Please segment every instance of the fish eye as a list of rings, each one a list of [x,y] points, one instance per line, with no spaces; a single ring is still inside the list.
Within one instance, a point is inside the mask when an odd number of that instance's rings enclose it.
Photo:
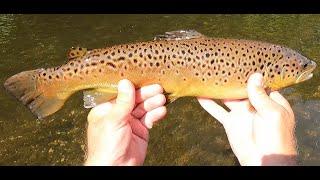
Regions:
[[[306,68],[308,65],[308,63],[305,63],[303,66],[303,68]]]

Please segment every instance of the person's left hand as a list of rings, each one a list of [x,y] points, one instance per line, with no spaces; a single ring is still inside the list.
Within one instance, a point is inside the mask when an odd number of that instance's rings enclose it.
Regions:
[[[145,158],[148,144],[149,132],[155,122],[163,118],[166,114],[166,107],[164,106],[166,99],[163,94],[163,90],[161,86],[156,84],[143,87],[136,91],[134,86],[129,80],[121,80],[118,85],[118,95],[115,101],[102,104],[97,106],[91,110],[88,116],[88,146],[87,159],[84,165],[142,165]]]

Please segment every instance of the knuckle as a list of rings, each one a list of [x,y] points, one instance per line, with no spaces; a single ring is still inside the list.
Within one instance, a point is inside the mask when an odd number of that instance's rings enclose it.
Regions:
[[[161,85],[157,84],[154,85],[154,86],[157,91],[157,92],[162,93],[163,93],[163,89]]]
[[[162,94],[160,94],[160,104],[162,105],[166,103],[166,97]]]

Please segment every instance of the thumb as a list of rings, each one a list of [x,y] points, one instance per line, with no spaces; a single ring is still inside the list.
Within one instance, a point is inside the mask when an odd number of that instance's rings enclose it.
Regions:
[[[135,88],[133,84],[128,80],[124,79],[124,80],[119,81],[118,86],[118,93],[115,104],[114,105],[111,111],[112,119],[122,119],[126,117],[127,115],[131,113],[135,105]]]
[[[263,86],[263,77],[262,75],[258,73],[254,73],[249,77],[247,89],[248,89],[248,97],[250,101],[250,102],[257,111],[259,113],[266,115],[268,115],[268,111],[269,113],[271,109],[274,109],[274,106],[275,104],[267,94]]]

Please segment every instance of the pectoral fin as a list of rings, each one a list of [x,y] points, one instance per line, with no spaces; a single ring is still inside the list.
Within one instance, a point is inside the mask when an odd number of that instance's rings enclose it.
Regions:
[[[164,94],[166,98],[166,102],[165,105],[167,105],[173,102],[179,98],[180,97],[173,94],[169,93],[171,94],[168,93],[166,93]]]
[[[117,97],[117,91],[112,89],[92,89],[94,90],[89,90],[83,91],[83,95],[84,105],[85,108],[92,108],[98,105],[109,101]]]

